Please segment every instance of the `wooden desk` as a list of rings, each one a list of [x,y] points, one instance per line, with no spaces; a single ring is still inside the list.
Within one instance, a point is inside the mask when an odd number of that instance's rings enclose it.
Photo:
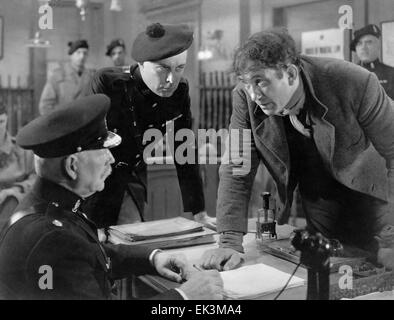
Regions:
[[[245,260],[244,265],[263,263],[290,274],[294,271],[296,265],[292,263],[273,256],[263,251],[260,238],[256,240],[255,233],[248,233],[244,238]],[[172,288],[179,286],[179,284],[173,282],[165,279],[159,276],[147,275],[136,278],[133,287],[133,295],[139,298],[145,298]],[[184,254],[191,263],[197,262],[202,255],[206,250],[216,248],[217,244],[208,244],[192,247],[188,247],[179,249],[169,250],[167,252],[180,253]],[[306,285],[299,287],[286,289],[278,299],[297,300],[305,300],[306,296]],[[295,275],[306,280],[307,276],[307,272],[306,269],[299,267]],[[277,293],[267,295],[263,295],[258,299],[264,299],[271,300],[275,297]],[[255,230],[255,219],[250,219],[249,223],[251,231]],[[281,234],[280,228],[278,228],[278,234]]]

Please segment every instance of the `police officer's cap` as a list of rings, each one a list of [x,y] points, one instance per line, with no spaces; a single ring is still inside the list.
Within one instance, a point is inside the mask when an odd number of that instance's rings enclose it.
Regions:
[[[193,31],[186,25],[166,25],[158,23],[154,23],[147,27],[146,31],[139,34],[133,43],[132,52],[131,54],[133,59],[141,63],[147,61],[157,61],[171,57],[181,53],[189,48],[193,41]]]
[[[68,42],[69,49],[68,54],[70,55],[74,53],[74,52],[80,48],[90,49],[87,41],[82,39],[72,42]]]
[[[111,42],[107,47],[106,57],[107,56],[111,56],[111,53],[114,48],[119,47],[123,47],[124,51],[125,49],[125,44],[123,40],[121,39],[115,39],[111,41]]]
[[[114,147],[120,144],[121,140],[120,136],[108,131],[105,118],[106,114],[110,107],[110,99],[106,96],[102,94],[97,94],[75,100],[54,111],[33,120],[20,130],[16,138],[16,143],[25,149],[31,149],[37,155],[42,158],[51,158],[64,156],[87,150],[91,150]]]
[[[374,24],[370,24],[368,25],[355,31],[354,34],[354,38],[351,43],[351,47],[350,47],[352,51],[355,51],[355,48],[360,38],[366,35],[372,35],[378,38],[380,38],[381,35],[381,31],[379,27]]]

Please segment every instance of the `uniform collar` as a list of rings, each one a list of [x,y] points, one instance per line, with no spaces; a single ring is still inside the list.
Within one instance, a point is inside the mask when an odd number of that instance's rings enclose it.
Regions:
[[[56,183],[44,178],[38,177],[35,183],[34,190],[37,190],[39,197],[54,205],[56,207],[60,207],[65,210],[75,212],[78,210],[83,201],[81,197],[69,190]]]
[[[71,75],[75,75],[79,77],[79,74],[77,70],[73,68],[70,62],[69,62],[65,64],[65,70],[66,74]],[[82,76],[86,69],[87,68],[83,68],[80,72]]]
[[[372,70],[376,68],[376,66],[380,63],[379,59],[375,59],[374,61],[368,62],[366,63],[360,62],[360,65],[365,68]]]

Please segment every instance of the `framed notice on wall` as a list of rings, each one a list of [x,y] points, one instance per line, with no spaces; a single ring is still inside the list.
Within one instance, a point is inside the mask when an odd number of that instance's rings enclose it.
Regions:
[[[386,64],[394,67],[394,21],[387,21],[381,23],[382,35],[382,62]]]
[[[302,54],[311,56],[336,58],[341,59],[345,59],[344,52],[344,34],[343,30],[339,29],[326,29],[322,30],[302,32],[301,37],[301,48]]]
[[[1,15],[0,18],[0,61],[3,57],[3,49],[4,33],[3,29],[4,27],[4,19]]]

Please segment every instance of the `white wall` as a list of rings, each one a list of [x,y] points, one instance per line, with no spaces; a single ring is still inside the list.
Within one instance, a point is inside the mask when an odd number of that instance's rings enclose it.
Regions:
[[[16,80],[19,75],[21,77],[22,85],[26,85],[27,81],[27,76],[29,68],[29,53],[28,48],[24,46],[29,37],[30,23],[30,16],[31,0],[14,0],[10,1],[6,0],[0,0],[0,16],[2,16],[4,20],[3,33],[4,37],[3,42],[3,57],[0,61],[0,73],[2,80],[2,85],[4,86],[8,84],[7,76],[10,75],[12,80],[12,85],[16,87]]]

